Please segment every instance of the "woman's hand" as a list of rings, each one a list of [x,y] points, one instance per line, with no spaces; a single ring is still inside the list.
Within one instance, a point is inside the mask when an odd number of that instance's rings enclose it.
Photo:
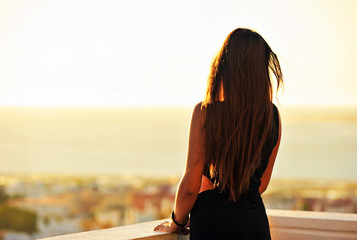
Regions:
[[[177,226],[172,220],[170,221],[166,221],[160,224],[154,228],[154,231],[158,231],[174,233],[185,234],[185,235],[189,233],[189,229],[186,226],[184,227]]]

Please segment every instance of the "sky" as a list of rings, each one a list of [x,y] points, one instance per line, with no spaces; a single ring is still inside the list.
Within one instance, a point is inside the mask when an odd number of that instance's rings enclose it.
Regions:
[[[204,96],[211,60],[229,33],[237,27],[250,28],[260,33],[279,57],[285,79],[284,91],[278,94],[279,104],[291,106],[357,106],[357,28],[356,1],[337,0],[333,1],[323,0],[234,1],[186,0],[175,1],[141,0],[122,1],[64,0],[0,0],[0,105],[43,106],[104,106],[129,105],[192,105],[202,100]]]

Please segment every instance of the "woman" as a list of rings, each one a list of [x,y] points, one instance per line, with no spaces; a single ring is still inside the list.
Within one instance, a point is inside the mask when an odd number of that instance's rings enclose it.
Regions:
[[[279,146],[281,133],[280,117],[277,109],[272,102],[273,91],[269,73],[272,72],[277,79],[277,91],[283,82],[283,77],[277,57],[266,42],[258,33],[248,29],[238,28],[229,34],[219,52],[212,63],[205,100],[195,106],[191,120],[188,153],[185,172],[180,182],[176,196],[175,207],[171,217],[171,221],[160,224],[154,230],[183,233],[187,231],[186,227],[190,213],[190,239],[271,239],[268,221],[261,195],[266,189],[268,185]]]

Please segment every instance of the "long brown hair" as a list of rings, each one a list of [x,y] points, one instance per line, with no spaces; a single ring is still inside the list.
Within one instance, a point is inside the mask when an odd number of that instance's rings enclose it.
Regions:
[[[262,37],[256,32],[249,29],[239,28],[231,32],[225,40],[222,47],[212,62],[205,99],[202,105],[204,115],[203,123],[205,158],[210,168],[210,175],[216,179],[216,184],[220,189],[229,191],[231,200],[236,201],[248,190],[250,178],[261,162],[263,145],[272,127],[272,98],[273,92],[270,77],[270,69],[277,79],[277,91],[283,82],[283,77],[277,56]]]

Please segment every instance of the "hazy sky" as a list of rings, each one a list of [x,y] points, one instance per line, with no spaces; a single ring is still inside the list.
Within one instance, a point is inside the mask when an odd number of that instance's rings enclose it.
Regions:
[[[191,105],[202,100],[204,93],[211,60],[229,32],[238,27],[252,28],[260,33],[279,56],[285,76],[285,91],[278,98],[283,105],[348,105],[357,106],[357,13],[357,1],[326,0],[316,1],[311,0],[305,1],[234,1],[182,0],[178,1],[134,0],[126,1],[54,0],[34,1],[0,0],[0,105]]]

